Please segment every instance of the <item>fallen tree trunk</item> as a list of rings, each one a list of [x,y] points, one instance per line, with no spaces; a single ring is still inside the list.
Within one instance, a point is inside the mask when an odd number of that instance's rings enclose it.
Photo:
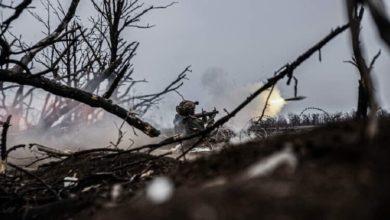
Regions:
[[[123,108],[118,105],[114,104],[109,100],[84,91],[79,89],[70,87],[56,82],[46,78],[42,76],[35,76],[23,73],[19,73],[8,70],[4,70],[0,69],[0,81],[15,83],[22,85],[26,85],[31,86],[42,89],[56,95],[63,97],[72,99],[88,105],[92,107],[101,108],[108,112],[113,114],[126,121],[130,125],[138,129],[147,135],[151,137],[156,137],[160,135],[160,131],[153,127],[153,126],[137,117],[135,114]]]

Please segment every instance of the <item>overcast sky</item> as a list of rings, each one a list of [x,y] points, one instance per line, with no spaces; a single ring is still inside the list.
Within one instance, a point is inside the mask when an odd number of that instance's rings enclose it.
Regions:
[[[331,29],[346,22],[345,9],[342,0],[301,0],[297,1],[283,0],[183,0],[178,4],[167,10],[155,13],[147,19],[158,26],[150,30],[139,32],[135,35],[142,43],[136,61],[137,73],[154,81],[153,85],[161,86],[161,82],[167,82],[188,64],[192,65],[193,72],[190,80],[182,90],[184,95],[189,98],[200,100],[207,98],[200,84],[202,74],[209,68],[214,67],[222,68],[238,86],[256,81],[264,80],[271,76],[273,72],[286,63],[292,61],[299,55],[331,31]],[[304,101],[295,103],[287,106],[284,111],[301,111],[304,107],[313,106],[320,107],[330,111],[350,111],[356,104],[358,74],[353,66],[342,62],[351,58],[351,53],[349,38],[349,33],[345,32],[322,50],[323,61],[318,63],[318,58],[314,57],[299,67],[296,72],[299,79],[299,94],[309,97]],[[382,105],[389,109],[390,105],[390,70],[389,51],[379,39],[368,12],[367,12],[364,22],[363,37],[368,56],[372,57],[380,48],[383,52],[375,67],[375,76]],[[280,87],[284,97],[293,96],[293,88],[286,87],[284,82]]]
[[[209,95],[202,84],[202,75],[211,68],[217,68],[223,73],[225,79],[216,82],[230,82],[229,87],[233,90],[266,80],[273,72],[294,59],[339,25],[346,23],[345,9],[342,0],[302,0],[296,1],[284,0],[179,0],[179,3],[166,10],[155,11],[144,20],[157,26],[148,30],[135,30],[128,32],[126,37],[130,40],[139,40],[141,44],[135,62],[136,78],[147,78],[151,82],[143,89],[147,91],[158,90],[168,83],[188,65],[192,65],[193,72],[181,91],[186,98],[206,103]],[[282,112],[300,111],[306,107],[313,106],[322,108],[331,112],[352,110],[356,105],[358,75],[353,66],[342,62],[351,58],[349,33],[345,32],[322,50],[322,62],[318,62],[318,57],[314,57],[299,67],[296,72],[299,82],[299,95],[307,96],[307,100],[288,104]],[[379,39],[369,14],[367,12],[364,20],[363,39],[364,45],[370,58],[381,48],[382,55],[375,66],[375,78],[381,103],[386,109],[390,109],[390,70],[389,51]],[[33,39],[40,31],[32,25],[31,17],[24,16],[17,29]],[[173,111],[175,105],[180,99],[175,95],[170,95],[162,104],[162,108]],[[294,88],[286,86],[284,81],[279,87],[283,97],[292,97]],[[92,12],[87,0],[83,1],[77,13],[85,16]],[[151,2],[164,4],[169,1],[156,1]],[[203,107],[213,107],[209,103]]]

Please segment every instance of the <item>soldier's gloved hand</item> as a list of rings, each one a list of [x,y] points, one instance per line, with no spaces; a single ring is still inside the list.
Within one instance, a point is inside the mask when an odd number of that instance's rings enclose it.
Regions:
[[[205,123],[207,123],[208,119],[207,120],[207,116],[203,116],[202,118],[202,122]]]
[[[215,122],[214,117],[210,119],[209,120],[207,124],[207,128],[208,127],[212,126]]]

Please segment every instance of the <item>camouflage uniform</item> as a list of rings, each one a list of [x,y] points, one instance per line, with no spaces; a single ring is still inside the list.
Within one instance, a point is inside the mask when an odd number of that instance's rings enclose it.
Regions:
[[[174,120],[175,130],[176,134],[183,136],[191,135],[204,130],[208,126],[212,124],[214,116],[210,117],[203,116],[195,115],[195,109],[199,102],[194,102],[186,100],[180,103],[176,108],[177,113]],[[193,138],[193,139],[182,142],[182,150],[184,151],[193,146],[200,138]],[[208,141],[204,141],[201,145],[205,146],[208,144],[204,144]]]
[[[205,129],[205,126],[204,121],[194,116],[195,112],[196,105],[198,105],[198,102],[194,102],[186,100],[180,103],[176,108],[177,113],[174,120],[175,130],[176,133],[182,135],[190,135],[196,133]]]

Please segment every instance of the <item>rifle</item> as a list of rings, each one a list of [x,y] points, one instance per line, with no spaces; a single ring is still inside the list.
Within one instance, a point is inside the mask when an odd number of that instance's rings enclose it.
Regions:
[[[193,115],[193,117],[199,118],[203,117],[207,117],[207,116],[211,117],[214,116],[220,112],[216,110],[212,110],[214,111],[208,112],[204,111],[204,112],[196,114]]]

